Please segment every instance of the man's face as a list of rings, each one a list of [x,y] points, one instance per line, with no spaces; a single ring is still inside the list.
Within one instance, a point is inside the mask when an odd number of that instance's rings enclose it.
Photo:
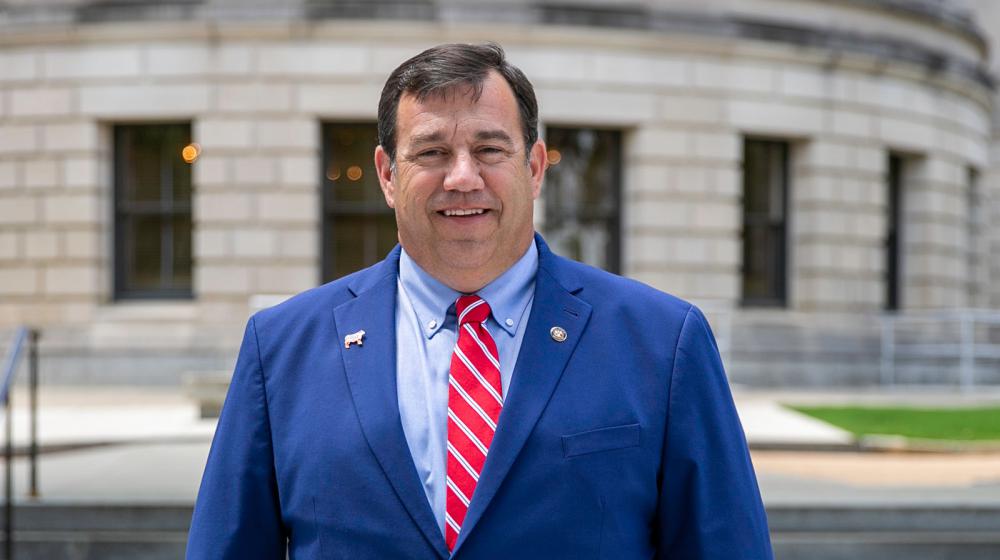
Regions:
[[[465,292],[476,291],[505,271],[525,253],[533,235],[533,201],[539,194],[546,162],[546,149],[540,140],[531,147],[530,157],[526,154],[517,103],[510,87],[498,73],[491,72],[484,83],[481,97],[473,102],[470,90],[463,87],[419,101],[409,93],[402,96],[397,111],[397,154],[394,168],[381,145],[376,149],[375,162],[387,204],[395,210],[400,242],[407,252],[424,270],[454,289]]]

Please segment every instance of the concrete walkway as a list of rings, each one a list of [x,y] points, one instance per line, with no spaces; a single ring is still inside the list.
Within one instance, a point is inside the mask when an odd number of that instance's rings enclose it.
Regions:
[[[769,394],[737,393],[735,397],[739,414],[749,444],[754,448],[768,449],[773,448],[789,449],[794,448],[818,448],[850,446],[854,443],[853,435],[839,428],[786,408]]]
[[[1000,392],[978,392],[972,395],[950,392],[889,392],[879,391],[844,393],[750,391],[736,389],[735,398],[752,451],[763,494],[767,503],[869,503],[904,502],[977,503],[1000,504],[1000,453],[923,454],[915,453],[868,453],[850,452],[854,443],[851,434],[785,408],[782,403],[806,404],[827,403],[889,403],[966,405],[1000,402]],[[193,502],[216,422],[198,418],[197,406],[177,390],[122,388],[43,387],[40,394],[39,430],[41,446],[53,450],[42,454],[39,469],[42,500],[60,502]],[[14,393],[15,442],[19,447],[28,443],[27,398],[23,393]],[[26,459],[19,458],[15,469],[17,496],[24,496],[27,482]]]
[[[783,393],[736,390],[735,397],[746,430],[768,518],[776,560],[940,560],[946,558],[985,560],[1000,558],[1000,453],[940,453],[858,452],[850,435],[785,408],[781,404],[881,402],[960,405],[985,402],[983,396],[969,397],[944,391],[938,395],[874,392],[869,394]],[[27,498],[28,462],[22,455],[15,462],[15,540],[19,558],[134,559],[164,560],[182,557],[193,506],[216,422],[198,419],[197,406],[177,391],[143,390],[132,388],[46,388],[42,390],[39,426],[45,452],[39,457],[40,498]],[[24,445],[28,433],[24,394],[15,394],[17,444]]]

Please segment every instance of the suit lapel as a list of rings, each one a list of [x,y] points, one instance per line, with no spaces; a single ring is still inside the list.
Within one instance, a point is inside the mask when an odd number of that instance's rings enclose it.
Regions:
[[[486,461],[468,510],[453,555],[458,551],[494,497],[549,400],[569,359],[573,353],[591,314],[591,306],[573,294],[580,290],[573,282],[572,275],[564,272],[558,258],[551,254],[542,239],[536,235],[539,251],[539,264],[532,307],[508,393]],[[552,327],[562,327],[568,334],[564,342],[557,342],[551,334]]]
[[[448,557],[446,545],[417,474],[401,424],[397,394],[396,373],[396,339],[395,330],[396,280],[399,252],[398,248],[382,264],[362,275],[350,288],[356,297],[338,306],[334,311],[338,340],[342,341],[348,336],[364,329],[363,344],[341,349],[347,380],[364,436],[385,474],[408,513],[441,558]]]

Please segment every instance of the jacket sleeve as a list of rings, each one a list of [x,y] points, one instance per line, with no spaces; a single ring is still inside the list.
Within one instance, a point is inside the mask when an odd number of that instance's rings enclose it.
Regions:
[[[657,558],[681,558],[691,560],[769,560],[773,558],[766,517],[744,434],[734,404],[715,340],[702,312],[693,306],[688,311],[678,339],[670,381],[657,522]]]
[[[281,518],[275,473],[266,394],[254,317],[247,326],[234,373],[216,430],[198,495],[190,528],[186,558],[190,560],[217,559],[264,559],[285,560],[286,537]]]

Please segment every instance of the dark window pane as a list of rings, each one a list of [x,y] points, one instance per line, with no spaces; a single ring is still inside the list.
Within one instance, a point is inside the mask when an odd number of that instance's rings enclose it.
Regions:
[[[365,255],[366,231],[364,218],[348,216],[338,216],[332,224],[333,235],[329,247],[333,250],[329,257],[334,264],[334,277],[339,277],[365,267]]]
[[[788,196],[788,145],[784,142],[747,139],[744,144],[743,179],[743,255],[742,277],[743,303],[749,305],[784,305],[786,301],[786,211]]]
[[[375,221],[375,225],[377,233],[377,242],[375,248],[375,259],[382,259],[398,242],[398,236],[394,214],[376,216]]]
[[[900,244],[902,188],[903,159],[899,155],[889,154],[887,184],[887,228],[885,242],[886,269],[885,282],[885,309],[890,310],[896,310],[900,308]]]
[[[620,221],[621,134],[617,131],[582,128],[549,127],[546,132],[546,141],[549,152],[550,166],[547,171],[543,191],[545,213],[544,220],[544,233],[548,242],[557,253],[615,272],[619,272]]]
[[[169,185],[171,192],[170,194],[164,193],[164,198],[169,198],[171,193],[175,204],[184,205],[190,205],[192,197],[192,181],[191,164],[185,161],[177,147],[181,146],[181,150],[191,142],[189,134],[184,134],[182,130],[174,130],[173,136],[167,139],[164,156],[165,163],[172,166]]]
[[[373,162],[375,148],[377,144],[377,130],[374,124],[338,124],[325,127],[325,147],[327,158],[325,173],[329,191],[329,201],[334,204],[338,202],[371,202],[385,206]]]
[[[363,216],[339,215],[332,218],[329,229],[330,234],[326,243],[326,260],[332,264],[333,278],[337,278],[364,268],[382,259],[397,243],[396,225],[394,215],[385,215]]]
[[[157,124],[153,125],[122,125],[114,127],[115,147],[115,293],[118,298],[144,297],[191,297],[191,237],[191,164],[184,161],[182,151],[191,141],[190,124]]]
[[[323,281],[332,280],[373,264],[384,257],[396,244],[397,238],[394,214],[388,207],[381,192],[373,161],[374,151],[377,145],[377,131],[375,123],[328,123],[323,126],[324,165],[323,170]]]
[[[172,283],[175,288],[181,288],[192,285],[192,219],[190,214],[174,215],[172,232],[173,236],[173,274]]]
[[[155,201],[160,199],[161,193],[161,154],[157,145],[150,145],[150,135],[144,135],[138,130],[132,129],[128,135],[132,141],[130,153],[126,156],[125,167],[128,171],[124,178],[131,201]]]
[[[131,226],[127,232],[127,240],[131,242],[131,259],[129,264],[128,273],[131,280],[131,287],[144,290],[154,290],[160,282],[160,266],[162,257],[161,234],[161,218],[157,216],[135,216],[130,221]]]
[[[967,284],[969,307],[982,307],[986,302],[987,263],[985,257],[987,253],[986,234],[988,227],[987,219],[989,207],[985,202],[978,170],[970,167],[967,171],[967,183],[966,198],[968,214],[967,223]]]

